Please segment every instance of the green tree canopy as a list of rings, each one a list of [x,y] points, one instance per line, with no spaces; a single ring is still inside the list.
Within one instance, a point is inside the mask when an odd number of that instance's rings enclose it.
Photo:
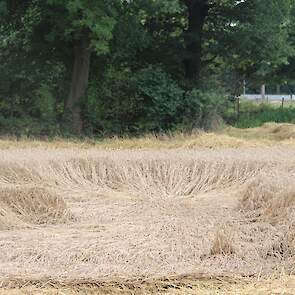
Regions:
[[[117,131],[169,129],[182,124],[208,115],[206,110],[211,110],[201,98],[203,92],[214,87],[223,92],[233,87],[232,76],[236,82],[246,78],[262,82],[270,78],[290,77],[294,71],[294,38],[293,34],[294,4],[293,0],[155,0],[112,0],[108,1],[56,0],[37,1],[33,0],[0,0],[0,124],[5,127],[25,125],[45,133],[64,129],[77,134],[90,129],[92,133],[103,133],[107,130]],[[221,105],[208,99],[208,105]]]

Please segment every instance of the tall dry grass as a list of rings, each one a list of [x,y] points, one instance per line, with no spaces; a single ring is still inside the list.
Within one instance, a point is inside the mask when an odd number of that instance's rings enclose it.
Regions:
[[[20,220],[27,224],[39,224],[37,225],[48,224],[62,223],[71,219],[72,217],[64,200],[55,194],[43,188],[32,186],[33,187],[21,186],[19,187],[4,187],[0,188],[0,206],[3,218],[12,221],[10,217],[15,216],[16,224],[19,224]],[[5,223],[0,225],[1,227],[6,224]]]
[[[293,219],[295,210],[295,187],[293,183],[293,178],[283,174],[281,180],[277,174],[276,179],[270,178],[267,175],[263,174],[252,181],[248,182],[242,195],[239,206],[245,213],[249,212],[254,217],[261,220],[266,220],[274,224],[285,220],[289,221]]]
[[[180,132],[161,134],[149,134],[139,137],[119,137],[105,138],[100,140],[88,138],[81,139],[70,139],[58,138],[41,140],[28,138],[16,139],[12,137],[4,137],[0,138],[0,149],[4,149],[19,148],[19,149],[34,148],[68,149],[73,148],[85,149],[94,148],[102,150],[107,149],[166,149],[185,148],[189,149],[202,148],[231,148],[252,147],[280,145],[294,146],[295,142],[295,125],[282,123],[267,123],[262,126],[257,128],[241,129],[229,127],[215,133],[208,133],[201,130],[196,130],[189,134]]]

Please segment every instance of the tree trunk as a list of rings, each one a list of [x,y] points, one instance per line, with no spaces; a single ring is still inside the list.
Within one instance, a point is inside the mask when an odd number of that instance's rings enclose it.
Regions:
[[[89,47],[89,42],[87,34],[84,34],[76,43],[74,47],[74,63],[73,67],[71,85],[69,94],[65,103],[65,120],[72,132],[76,134],[80,134],[82,130],[83,125],[81,115],[81,99],[85,94],[87,88],[89,76],[90,63],[91,53]]]
[[[206,17],[208,16],[209,11],[209,7],[208,0],[186,0],[185,3],[188,9],[188,28],[185,34],[185,43],[186,43],[184,64],[185,68],[185,76],[189,83],[193,83],[199,80],[200,76],[202,56],[202,49],[203,29]]]

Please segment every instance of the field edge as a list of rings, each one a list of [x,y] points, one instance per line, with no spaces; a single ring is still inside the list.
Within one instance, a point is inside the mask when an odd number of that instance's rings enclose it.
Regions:
[[[202,276],[198,277],[190,276],[175,277],[153,280],[115,281],[96,281],[82,280],[63,282],[57,282],[50,280],[39,281],[11,279],[1,282],[0,295],[12,295],[39,294],[54,295],[61,294],[65,295],[88,294],[167,294],[165,295],[194,294],[202,295],[209,294],[225,294],[232,295],[237,294],[244,295],[291,294],[295,294],[295,275],[282,275],[265,278],[229,276],[217,277]]]

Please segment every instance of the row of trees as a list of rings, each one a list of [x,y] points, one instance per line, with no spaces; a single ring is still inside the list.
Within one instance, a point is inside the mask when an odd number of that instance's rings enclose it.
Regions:
[[[55,133],[64,130],[77,134],[84,132],[95,134],[152,131],[156,131],[180,127],[194,127],[206,124],[214,114],[221,112],[226,103],[224,93],[235,92],[243,80],[254,80],[260,83],[267,79],[285,80],[292,79],[295,70],[293,25],[295,13],[294,0],[99,0],[0,0],[0,127],[2,131],[23,130],[39,133]]]

